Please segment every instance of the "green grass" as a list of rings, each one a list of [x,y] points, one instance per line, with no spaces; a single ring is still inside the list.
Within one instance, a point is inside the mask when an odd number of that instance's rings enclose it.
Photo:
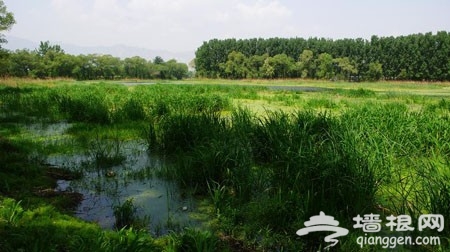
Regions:
[[[3,251],[106,251],[162,251],[162,247],[157,244],[147,233],[141,231],[130,229],[122,229],[117,232],[107,231],[103,231],[96,225],[82,222],[66,215],[61,214],[53,208],[48,206],[44,206],[25,210],[20,207],[20,202],[16,202],[10,199],[5,199],[0,202],[0,233],[2,240],[0,243]],[[10,221],[12,213],[15,213],[13,223],[7,222],[3,222],[3,217],[9,217]]]
[[[0,192],[4,196],[1,209],[0,233],[5,234],[4,248],[22,248],[26,250],[55,250],[82,251],[157,250],[180,251],[198,249],[205,251],[230,250],[234,246],[228,240],[236,241],[239,247],[269,251],[276,250],[316,250],[324,247],[319,236],[296,237],[295,233],[309,217],[323,211],[339,220],[341,225],[350,229],[357,214],[379,213],[383,216],[409,214],[415,222],[420,214],[431,213],[450,216],[450,171],[450,106],[447,98],[450,94],[450,86],[445,83],[349,83],[294,80],[250,80],[240,81],[218,80],[190,80],[150,85],[126,86],[113,82],[92,83],[63,81],[33,82],[10,80],[0,87],[0,162]],[[38,161],[48,155],[70,151],[69,142],[55,144],[49,139],[36,139],[23,128],[32,123],[62,122],[71,122],[63,137],[73,138],[72,151],[87,152],[98,167],[108,167],[124,160],[122,148],[124,142],[130,140],[147,141],[149,150],[166,155],[170,161],[157,175],[177,182],[185,190],[196,192],[198,197],[209,200],[211,207],[210,217],[215,223],[210,231],[188,230],[157,239],[142,231],[124,229],[114,232],[106,231],[63,214],[62,200],[41,199],[32,193],[36,187],[51,187],[55,181],[44,176]],[[329,88],[318,92],[269,90],[265,86],[311,86]],[[118,227],[128,225],[134,207],[126,203],[115,208],[124,221]],[[342,240],[341,251],[358,251],[359,247],[350,236]],[[445,239],[450,231],[445,228],[442,233],[426,233],[442,236],[443,250],[449,247]],[[42,236],[32,237],[38,226],[44,226]],[[62,235],[70,235],[70,242],[64,245]],[[68,231],[59,231],[64,226]]]

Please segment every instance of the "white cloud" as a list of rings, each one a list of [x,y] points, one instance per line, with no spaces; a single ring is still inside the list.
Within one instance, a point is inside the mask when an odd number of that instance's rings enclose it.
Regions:
[[[172,49],[176,48],[192,50],[201,45],[202,41],[217,37],[222,38],[230,37],[275,35],[280,32],[286,31],[289,27],[289,20],[292,15],[291,11],[279,1],[273,0],[254,0],[242,1],[238,0],[222,1],[198,0],[176,0],[172,1],[160,0],[132,0],[128,1],[120,0],[87,0],[83,1],[61,0],[52,0],[52,5],[61,20],[70,27],[74,41],[86,41],[85,44],[105,44],[124,43],[137,46]]]
[[[236,14],[236,20],[239,20],[236,27],[240,30],[238,34],[248,37],[260,36],[264,37],[269,36],[288,36],[289,30],[291,29],[293,21],[292,18],[292,12],[278,1],[256,1],[251,3],[238,3],[236,6],[237,13]]]
[[[348,0],[344,1],[326,0],[309,1],[273,0],[103,0],[41,0],[37,1],[21,0],[5,0],[6,5],[14,12],[18,22],[8,34],[37,41],[45,40],[90,46],[123,44],[155,49],[164,49],[176,51],[195,50],[204,41],[214,38],[284,37],[309,36],[330,37],[368,37],[372,34],[385,35],[393,35],[442,30],[449,30],[448,14],[450,9],[449,0],[416,0],[410,3],[406,0],[392,1],[385,0],[369,1]]]
[[[270,1],[268,2],[258,1],[251,4],[239,3],[236,6],[236,8],[243,17],[247,19],[254,19],[261,20],[279,18],[283,18],[291,16],[291,11],[277,1]]]

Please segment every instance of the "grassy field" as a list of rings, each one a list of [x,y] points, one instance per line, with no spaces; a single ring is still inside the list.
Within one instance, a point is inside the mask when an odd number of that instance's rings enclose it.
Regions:
[[[379,214],[384,221],[388,215],[410,215],[416,228],[420,214],[442,214],[446,219],[450,213],[450,83],[351,83],[292,80],[193,80],[156,82],[152,84],[125,82],[77,82],[69,80],[52,80],[44,81],[9,79],[0,81],[0,190],[1,194],[0,219],[0,250],[14,251],[18,248],[28,251],[219,251],[317,251],[328,245],[319,233],[298,238],[295,233],[312,216],[322,211],[338,220],[341,226],[351,230],[332,250],[339,251],[379,251],[382,245],[360,247],[356,242],[357,236],[365,236],[359,229],[353,229],[353,217],[370,213]],[[60,171],[56,177],[39,162],[46,156],[87,149],[98,167],[107,167],[122,161],[120,143],[132,139],[144,141],[151,153],[168,157],[171,162],[155,175],[174,182],[204,203],[209,222],[207,229],[190,228],[161,237],[152,237],[133,216],[132,200],[114,209],[118,231],[108,231],[70,216],[70,210],[77,201],[77,192],[49,197],[37,192],[54,187],[57,179],[63,176],[84,176],[81,170]],[[383,229],[383,236],[436,236],[441,238],[441,246],[398,246],[399,251],[444,251],[449,248],[448,240],[450,229],[447,223],[442,233],[434,230],[395,232]],[[27,129],[27,125],[35,123],[53,124],[66,121],[72,125],[60,135],[73,140],[61,142],[35,138]],[[92,139],[105,139],[117,144],[108,149],[92,143]]]

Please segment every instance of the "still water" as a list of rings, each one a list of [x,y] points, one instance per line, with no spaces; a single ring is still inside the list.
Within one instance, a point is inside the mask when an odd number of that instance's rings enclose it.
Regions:
[[[150,231],[156,236],[165,234],[172,230],[179,230],[185,227],[198,226],[201,222],[191,217],[196,210],[196,201],[191,197],[181,192],[176,184],[157,177],[158,172],[165,167],[165,159],[149,153],[144,143],[136,140],[117,143],[109,140],[99,140],[96,147],[111,155],[119,154],[123,159],[118,164],[109,166],[101,166],[95,163],[96,150],[87,150],[82,153],[54,154],[47,157],[45,161],[48,165],[73,170],[82,171],[83,175],[81,179],[70,181],[58,180],[56,190],[63,191],[80,192],[84,198],[75,210],[75,216],[87,221],[94,222],[106,229],[111,229],[115,228],[114,208],[121,205],[127,200],[131,199],[135,208],[135,216],[142,220]],[[75,140],[63,136],[70,125],[66,123],[47,125],[34,125],[27,127],[30,132],[40,138],[44,137],[53,143],[60,140],[62,144],[69,144]]]

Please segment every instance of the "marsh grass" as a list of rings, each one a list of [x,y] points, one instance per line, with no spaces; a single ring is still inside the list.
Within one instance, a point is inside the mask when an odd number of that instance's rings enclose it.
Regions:
[[[446,99],[442,98],[444,99],[440,99],[438,102],[427,104],[425,109],[429,112],[439,112],[439,110],[446,112],[450,112],[450,102]]]
[[[18,221],[22,216],[24,212],[24,211],[21,205],[21,201],[16,201],[13,199],[8,198],[3,200],[0,205],[0,221],[4,221],[9,225],[13,226],[17,226],[18,222]]]
[[[262,87],[223,85],[210,85],[171,85],[163,84],[128,87],[107,83],[43,86],[0,87],[0,113],[4,121],[0,132],[16,143],[0,138],[0,172],[2,181],[0,188],[2,193],[15,195],[21,184],[31,190],[36,183],[33,179],[42,174],[35,165],[23,162],[39,143],[16,138],[21,134],[15,123],[64,120],[75,123],[66,133],[73,135],[82,149],[86,149],[98,167],[107,167],[123,162],[123,144],[126,140],[140,137],[141,130],[151,151],[160,152],[171,161],[159,171],[150,173],[176,181],[180,186],[210,200],[218,227],[225,235],[245,241],[246,245],[267,251],[298,250],[316,250],[323,247],[317,236],[296,237],[295,232],[311,216],[325,210],[346,226],[353,226],[352,218],[359,214],[377,213],[398,215],[410,214],[415,222],[420,214],[433,213],[450,214],[449,193],[450,119],[447,99],[402,92],[417,87],[396,85],[395,91],[390,91],[386,82],[376,86],[372,84],[314,83],[320,86],[338,88],[318,93],[282,93]],[[11,234],[0,231],[7,239],[5,248],[69,250],[76,247],[83,251],[118,251],[133,247],[136,251],[155,247],[153,241],[147,234],[134,230],[122,229],[114,233],[103,232],[70,219],[73,225],[81,225],[84,231],[64,246],[62,236],[75,234],[75,226],[68,231],[50,223],[55,220],[67,219],[51,210],[28,210],[22,200],[23,214],[5,214],[18,217],[11,223],[4,221],[0,224],[9,228]],[[171,235],[169,248],[174,250],[195,249],[206,251],[217,249],[217,236],[199,231],[187,231]],[[243,99],[252,102],[260,102],[270,108],[257,114],[249,110],[233,107]],[[124,204],[118,206],[126,218],[131,206]],[[340,250],[355,249],[348,240],[343,242]],[[44,226],[38,237],[32,237],[40,225]],[[286,111],[274,110],[281,104]],[[443,90],[439,85],[432,89]],[[169,214],[166,222],[172,223]],[[30,214],[39,219],[29,219]],[[449,235],[447,230],[441,236]]]
[[[176,174],[173,178],[186,186],[196,186],[200,192],[208,192],[213,203],[222,216],[228,216],[238,222],[240,218],[249,220],[248,226],[255,234],[264,227],[278,234],[300,225],[302,221],[324,209],[344,223],[351,224],[351,218],[360,213],[376,212],[380,205],[396,215],[409,214],[414,219],[425,211],[437,211],[445,213],[449,208],[445,206],[446,201],[436,199],[446,194],[445,179],[432,179],[431,173],[424,173],[416,158],[434,159],[436,155],[448,155],[449,130],[445,125],[446,117],[418,112],[411,112],[404,103],[388,103],[353,108],[337,116],[309,111],[301,111],[293,113],[267,111],[267,115],[260,118],[245,110],[235,110],[227,120],[204,113],[166,116],[162,124],[153,128],[154,134],[160,137],[153,138],[153,144],[161,146],[166,153],[176,153],[180,160],[166,172]],[[311,240],[304,240],[308,247],[319,246]],[[232,209],[245,208],[240,215],[234,215]],[[257,239],[246,231],[248,240]],[[233,197],[227,197],[230,192]]]
[[[0,234],[2,238],[0,242],[2,251],[8,252],[17,251],[94,251],[160,251],[163,249],[156,244],[154,239],[149,236],[148,233],[130,228],[123,228],[116,232],[102,230],[94,224],[84,222],[60,213],[53,208],[48,206],[43,206],[34,208],[27,207],[22,210],[21,206],[22,204],[10,199],[1,199],[0,204],[4,208],[0,209],[0,213],[8,207],[8,213],[15,212],[15,218],[14,223],[3,222],[0,217]]]
[[[91,158],[95,164],[95,167],[100,168],[108,168],[113,166],[122,164],[126,161],[126,157],[122,150],[123,146],[123,141],[116,136],[111,139],[101,136],[98,133],[95,138],[89,141],[89,145],[87,153]]]
[[[177,163],[165,172],[177,175],[173,178],[185,186],[198,188],[198,192],[209,192],[217,212],[226,214],[236,207],[245,207],[241,218],[250,220],[251,225],[264,226],[277,232],[283,232],[297,224],[300,220],[319,212],[322,208],[344,221],[351,222],[350,217],[358,213],[371,210],[375,203],[376,179],[366,159],[357,155],[351,133],[346,131],[337,119],[326,114],[317,115],[312,112],[300,112],[293,114],[281,112],[270,112],[265,118],[259,118],[244,110],[239,110],[226,120],[217,116],[205,113],[179,116],[165,117],[161,127],[157,128],[158,142],[166,153],[176,152],[179,158]]]
[[[198,251],[209,252],[218,251],[219,247],[219,240],[215,235],[208,231],[202,231],[189,228],[178,234],[176,233],[171,233],[168,238],[168,242],[167,251],[174,251],[172,252],[181,251]]]
[[[335,92],[341,95],[342,95],[354,98],[367,98],[374,97],[377,95],[375,91],[368,89],[363,88],[359,88],[357,89],[341,89],[335,90]]]
[[[121,229],[127,227],[132,227],[133,225],[136,221],[136,210],[137,210],[133,203],[133,198],[129,198],[131,199],[127,199],[124,203],[117,206],[113,207],[113,211],[115,219],[115,226],[117,229]]]
[[[33,117],[37,119],[54,121],[65,119],[71,122],[79,122],[103,124],[109,124],[121,122],[146,120],[154,116],[161,116],[171,111],[207,111],[216,112],[230,108],[231,104],[229,98],[213,93],[230,89],[227,87],[219,88],[211,86],[172,85],[170,86],[154,85],[146,87],[140,87],[128,88],[122,85],[108,83],[86,84],[77,85],[59,85],[55,87],[37,86],[16,87],[0,86],[0,112],[8,117],[18,113],[26,117]],[[231,88],[236,96],[240,96],[244,89],[238,87]]]
[[[215,210],[216,215],[219,216],[226,206],[227,202],[227,187],[219,184],[219,183],[212,181],[207,183],[208,187],[209,194],[213,203]]]
[[[338,104],[337,104],[333,101],[331,99],[325,98],[310,98],[306,103],[306,107],[311,108],[320,108],[333,109],[338,107]]]

